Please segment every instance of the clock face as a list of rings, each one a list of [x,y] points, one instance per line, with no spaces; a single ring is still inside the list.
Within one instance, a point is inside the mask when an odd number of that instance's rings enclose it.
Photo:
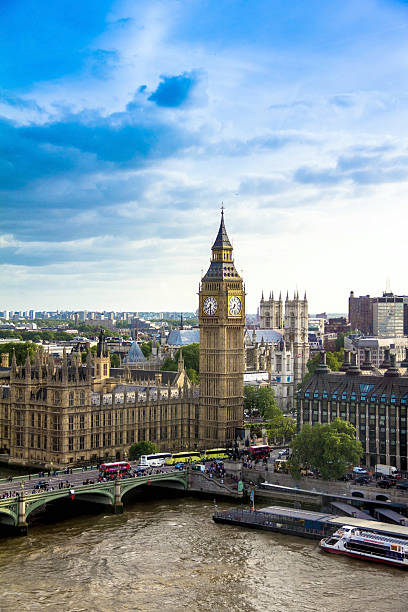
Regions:
[[[241,301],[239,297],[237,296],[232,296],[229,301],[229,311],[231,315],[237,316],[240,314],[241,310]]]
[[[213,315],[216,313],[217,309],[217,301],[215,297],[211,296],[205,298],[203,305],[203,309],[206,314],[209,315]]]

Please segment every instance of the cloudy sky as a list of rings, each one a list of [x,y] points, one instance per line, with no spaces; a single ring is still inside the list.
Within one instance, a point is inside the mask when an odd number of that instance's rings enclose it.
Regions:
[[[393,292],[407,294],[406,261],[408,161],[408,3],[401,0],[160,0],[57,0],[2,0],[0,7],[0,244],[1,288],[0,309],[29,309],[195,310],[199,279],[209,264],[210,248],[218,230],[221,201],[225,206],[226,227],[234,246],[236,265],[246,282],[248,312],[255,312],[262,291],[307,290],[310,311],[346,312],[348,293],[379,295],[389,278]]]

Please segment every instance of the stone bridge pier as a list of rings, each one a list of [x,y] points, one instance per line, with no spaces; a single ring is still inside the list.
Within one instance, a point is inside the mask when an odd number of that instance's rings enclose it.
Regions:
[[[16,531],[17,535],[23,536],[27,535],[28,531],[28,525],[26,519],[26,503],[23,493],[17,503],[18,509],[17,516],[17,520]]]

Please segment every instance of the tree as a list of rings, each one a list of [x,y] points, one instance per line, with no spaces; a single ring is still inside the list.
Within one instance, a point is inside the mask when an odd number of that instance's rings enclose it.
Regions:
[[[250,415],[257,409],[257,387],[250,385],[244,385],[244,409],[247,414]]]
[[[326,362],[329,368],[333,371],[339,371],[342,364],[343,364],[344,358],[344,349],[340,349],[340,351],[336,352],[328,352],[326,355]]]
[[[269,422],[267,431],[268,433],[268,439],[271,440],[273,439],[285,443],[291,440],[295,434],[297,429],[296,422],[292,417],[281,414],[275,414]]]
[[[38,349],[38,345],[29,342],[21,343],[11,343],[5,343],[1,345],[0,350],[1,353],[9,353],[9,359],[11,365],[12,355],[14,349],[16,356],[16,361],[17,365],[23,365],[26,360],[28,354],[32,363],[33,363],[35,354]]]
[[[342,476],[350,465],[358,464],[363,454],[363,449],[360,441],[356,440],[356,429],[352,424],[337,418],[329,424],[317,423],[313,425],[308,424],[304,425],[301,431],[295,438],[291,445],[292,455],[289,463],[291,474],[296,477],[300,474],[301,468],[319,470],[324,479],[337,479]]]
[[[181,348],[182,352],[184,363],[186,369],[194,369],[199,374],[199,343],[192,343]],[[175,358],[177,362],[180,355],[180,348],[176,353]]]
[[[162,372],[163,371],[177,371],[178,367],[177,362],[169,357],[167,357],[164,361],[161,367]]]
[[[339,332],[337,336],[335,344],[336,344],[336,350],[339,351],[342,349],[340,348],[344,348],[344,340],[345,336],[344,332]]]
[[[257,387],[250,385],[246,385],[244,388],[244,408],[250,415],[257,412],[262,417],[266,419],[271,419],[276,414],[281,413],[276,404],[273,390],[270,386],[261,387]]]
[[[260,413],[265,419],[269,420],[273,419],[276,415],[283,414],[281,410],[277,406],[273,389],[267,385],[263,387],[259,387],[257,391],[257,403],[258,409]]]
[[[88,353],[88,349],[85,350],[85,351],[81,353],[81,361],[82,363],[86,363]],[[89,348],[92,356],[95,356],[97,351],[97,346],[95,345]]]
[[[336,352],[326,352],[326,362],[331,371],[339,371],[341,366],[344,361],[344,349],[340,349],[340,351]],[[320,362],[320,354],[319,352],[314,355],[314,357],[307,362],[307,366],[308,372],[305,376],[301,384],[302,384],[311,378]]]
[[[176,352],[174,360],[169,357],[165,359],[160,370],[167,371],[178,371],[178,362],[180,355],[180,350],[182,350],[184,364],[187,374],[192,382],[197,383],[199,382],[199,343],[193,343],[183,347]]]
[[[119,355],[116,353],[112,353],[114,354],[110,355],[110,366],[113,368],[119,368],[121,364]]]
[[[153,454],[158,452],[156,445],[149,441],[143,441],[132,445],[129,449],[129,460],[134,460],[139,458],[143,455]]]
[[[195,369],[191,368],[188,368],[186,371],[188,376],[190,380],[193,384],[198,384],[200,379],[199,380],[199,376]]]
[[[152,352],[152,342],[150,339],[150,341],[143,343],[140,346],[142,352],[145,358],[148,359]]]

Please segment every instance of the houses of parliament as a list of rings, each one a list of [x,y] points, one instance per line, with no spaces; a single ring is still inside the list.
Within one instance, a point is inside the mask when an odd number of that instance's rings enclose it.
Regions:
[[[102,332],[99,338],[96,355],[92,358],[89,353],[86,363],[81,363],[80,356],[64,354],[61,363],[55,363],[52,356],[38,350],[33,364],[28,357],[24,365],[17,365],[14,354],[9,368],[2,367],[0,407],[0,447],[13,463],[60,467],[84,462],[123,458],[132,444],[142,441],[151,441],[161,450],[179,450],[208,448],[233,444],[243,427],[243,397],[245,294],[243,282],[234,265],[233,249],[226,231],[222,210],[220,227],[213,246],[209,269],[201,280],[199,292],[200,364],[200,388],[193,386],[186,374],[181,355],[177,372],[131,370],[125,367],[113,377],[110,368],[110,358]]]

